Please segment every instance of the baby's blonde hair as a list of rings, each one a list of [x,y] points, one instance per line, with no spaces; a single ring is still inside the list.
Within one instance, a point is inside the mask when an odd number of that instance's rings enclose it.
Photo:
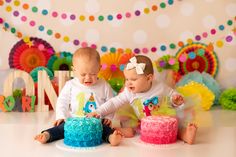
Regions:
[[[74,63],[77,58],[81,58],[89,60],[91,60],[95,59],[98,63],[99,65],[100,63],[100,57],[99,53],[96,49],[88,47],[83,47],[85,48],[81,48],[77,49],[73,55],[73,61],[72,59],[73,63]]]
[[[142,55],[136,55],[135,58],[137,59],[137,63],[144,63],[145,65],[144,74],[146,75],[153,74],[154,73],[153,66],[151,59],[149,57]]]

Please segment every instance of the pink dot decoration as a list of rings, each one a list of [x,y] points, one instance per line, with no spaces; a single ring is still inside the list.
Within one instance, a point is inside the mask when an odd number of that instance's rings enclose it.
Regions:
[[[45,45],[42,44],[38,45],[38,49],[41,51],[43,51],[45,47],[43,46]]]
[[[205,32],[201,35],[205,38],[208,36],[207,32]]]
[[[52,53],[54,53],[54,50],[51,48],[47,50],[47,52]]]
[[[118,20],[122,19],[122,15],[121,14],[117,14],[117,19],[120,19]]]
[[[62,19],[66,19],[67,17],[68,16],[64,13],[61,15]]]
[[[156,52],[157,50],[157,48],[156,47],[152,47],[151,50],[152,52]]]
[[[187,55],[183,54],[179,57],[179,61],[181,62],[185,62],[187,59]]]
[[[174,58],[170,58],[168,62],[170,65],[174,65],[175,63],[175,59]]]
[[[148,54],[148,49],[147,48],[143,48],[142,51],[142,52],[146,54],[147,52]]]
[[[91,48],[96,49],[97,47],[94,43],[93,45],[92,43]]]
[[[30,26],[34,27],[32,26],[35,26],[36,23],[34,22],[36,21],[30,21],[29,25],[30,23]]]
[[[117,70],[116,64],[115,66],[113,63],[110,67],[111,71],[114,72]]]
[[[83,47],[87,47],[88,44],[86,42],[82,42],[81,45]]]
[[[211,32],[212,35],[216,34],[216,30],[214,29],[212,29]]]
[[[52,11],[52,16],[55,17],[59,16],[58,15],[58,13],[54,11],[53,13]]]
[[[101,67],[102,70],[106,70],[107,66],[106,64],[102,64]]]
[[[24,23],[27,19],[27,17],[26,16],[22,16],[21,19]]]
[[[131,16],[131,13],[129,12],[128,12],[124,15],[128,18],[132,17]]]

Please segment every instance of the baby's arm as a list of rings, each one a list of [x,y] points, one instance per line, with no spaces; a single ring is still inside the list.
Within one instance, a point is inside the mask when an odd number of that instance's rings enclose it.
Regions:
[[[88,117],[103,117],[115,112],[117,110],[124,105],[130,102],[129,101],[129,100],[131,97],[128,92],[129,91],[124,90],[124,91],[120,93],[116,96],[112,98],[105,103],[103,104],[94,112],[87,114]]]
[[[67,82],[61,91],[57,100],[56,107],[56,120],[58,120],[54,123],[62,122],[62,120],[66,119],[67,116],[69,111],[69,107],[71,96],[70,92],[71,88],[71,86],[70,82]]]

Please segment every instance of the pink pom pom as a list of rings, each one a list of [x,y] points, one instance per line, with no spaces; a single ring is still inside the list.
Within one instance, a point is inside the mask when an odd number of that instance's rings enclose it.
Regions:
[[[187,60],[187,56],[184,54],[182,54],[179,58],[180,63],[181,62],[185,62]]]
[[[38,47],[39,50],[42,51],[43,51],[45,47],[44,46],[43,44],[39,44]]]
[[[117,70],[116,64],[115,66],[113,63],[110,67],[111,71],[114,72]]]
[[[175,59],[174,58],[170,58],[168,62],[170,65],[174,65],[175,63]]]
[[[102,64],[101,68],[102,70],[106,70],[107,66],[106,64]]]

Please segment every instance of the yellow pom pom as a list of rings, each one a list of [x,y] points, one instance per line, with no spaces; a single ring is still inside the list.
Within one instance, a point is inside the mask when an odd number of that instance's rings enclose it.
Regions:
[[[205,85],[192,81],[187,84],[183,86],[178,87],[176,90],[184,96],[186,97],[190,97],[194,95],[195,95],[196,98],[200,100],[199,103],[194,105],[201,105],[201,107],[205,110],[209,110],[213,104],[215,97],[215,96],[212,91],[208,89]],[[197,102],[196,100],[195,102]]]

